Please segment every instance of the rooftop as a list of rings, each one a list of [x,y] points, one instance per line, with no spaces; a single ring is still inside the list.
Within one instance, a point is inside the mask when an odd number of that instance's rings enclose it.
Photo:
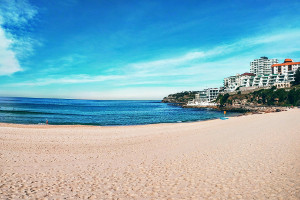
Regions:
[[[284,63],[291,62],[293,62],[293,60],[289,58],[288,58],[284,60]]]
[[[262,56],[261,59],[268,59],[268,57],[264,56]]]
[[[250,73],[246,72],[246,73],[241,74],[241,76],[255,76],[255,74],[254,73]]]
[[[300,62],[295,62],[291,59],[290,58],[286,58],[284,61],[284,63],[278,64],[273,64],[271,67],[279,66],[292,65],[300,64]]]

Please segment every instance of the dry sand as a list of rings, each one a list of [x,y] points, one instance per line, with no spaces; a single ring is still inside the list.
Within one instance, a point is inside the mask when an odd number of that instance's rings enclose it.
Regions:
[[[130,199],[300,199],[300,109],[295,109],[285,112],[235,117],[225,120],[215,120],[202,122],[119,127],[59,126],[16,125],[8,124],[0,124],[0,199]]]

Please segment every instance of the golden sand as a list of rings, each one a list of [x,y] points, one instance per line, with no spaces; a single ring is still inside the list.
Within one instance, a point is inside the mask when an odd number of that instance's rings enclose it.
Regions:
[[[119,127],[63,126],[53,126],[0,124],[0,199],[143,199],[300,199],[300,109],[295,109],[284,112],[235,117],[224,120],[217,120],[189,123],[165,124]]]

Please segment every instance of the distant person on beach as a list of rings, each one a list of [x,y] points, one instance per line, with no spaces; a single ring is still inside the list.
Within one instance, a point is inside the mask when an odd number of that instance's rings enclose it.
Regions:
[[[46,125],[48,125],[48,120],[46,118]]]

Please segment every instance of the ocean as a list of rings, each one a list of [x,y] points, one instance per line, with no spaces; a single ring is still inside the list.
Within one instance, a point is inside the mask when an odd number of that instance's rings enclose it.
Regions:
[[[44,124],[47,119],[49,124],[58,125],[86,125],[109,126],[144,125],[142,124],[172,123],[189,122],[207,120],[219,118],[223,116],[222,112],[209,109],[183,108],[179,106],[172,104],[161,103],[160,101],[148,100],[149,101],[142,100],[138,101],[134,100],[127,101],[115,100],[89,100],[67,99],[30,98],[0,97],[0,122],[24,124]],[[237,113],[228,113],[227,116],[232,116],[237,115]]]

